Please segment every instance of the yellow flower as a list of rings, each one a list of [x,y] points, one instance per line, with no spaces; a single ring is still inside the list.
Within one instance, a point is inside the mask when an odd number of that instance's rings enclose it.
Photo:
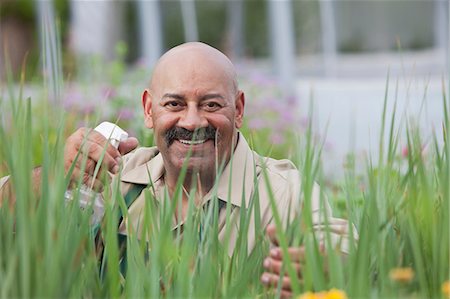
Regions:
[[[404,268],[395,268],[390,271],[389,275],[391,280],[395,282],[406,283],[411,281],[414,277],[414,272],[411,267],[406,267]]]
[[[311,292],[307,292],[297,297],[297,299],[347,299],[347,296],[345,292],[341,290],[336,289],[332,289],[328,291],[319,292],[315,293]]]
[[[298,296],[297,299],[318,299],[318,298],[315,293],[311,292],[308,292],[304,293]]]
[[[326,294],[324,298],[327,299],[347,299],[347,296],[345,292],[341,290],[332,288],[334,289],[329,290],[327,294]]]
[[[450,298],[450,280],[448,280],[443,283],[441,288],[442,292],[443,293],[445,297]]]

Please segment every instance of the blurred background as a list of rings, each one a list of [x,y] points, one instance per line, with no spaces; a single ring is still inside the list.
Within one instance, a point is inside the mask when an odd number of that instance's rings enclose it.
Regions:
[[[130,1],[26,0],[0,0],[0,96],[7,99],[6,86],[18,86],[22,77],[25,96],[30,96],[33,102],[43,99],[64,108],[74,128],[97,119],[118,120],[127,129],[143,140],[143,145],[152,143],[142,130],[140,95],[150,78],[152,67],[160,55],[170,48],[186,41],[202,41],[219,49],[228,55],[237,67],[241,86],[247,96],[245,132],[255,133],[255,143],[261,144],[259,151],[279,158],[287,155],[295,136],[300,136],[310,121],[318,140],[324,140],[324,170],[330,176],[338,176],[350,152],[363,161],[371,154],[376,154],[380,132],[383,103],[386,97],[388,114],[396,107],[396,123],[415,122],[428,134],[441,127],[443,91],[448,89],[449,51],[449,0],[443,0],[233,0],[224,1],[176,0]],[[399,145],[399,157],[403,153]]]

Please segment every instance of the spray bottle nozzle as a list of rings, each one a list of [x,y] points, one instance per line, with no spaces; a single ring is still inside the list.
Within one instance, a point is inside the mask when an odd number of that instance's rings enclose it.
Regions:
[[[112,123],[108,122],[102,122],[102,123],[98,125],[95,129],[95,131],[99,132],[101,134],[106,138],[110,140],[109,141],[112,145],[114,147],[117,149],[119,145],[119,143],[127,139],[128,137],[128,133],[116,125]]]

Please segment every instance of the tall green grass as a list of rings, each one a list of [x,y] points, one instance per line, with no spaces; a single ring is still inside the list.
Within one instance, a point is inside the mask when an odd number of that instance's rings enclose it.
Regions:
[[[252,213],[260,215],[258,194],[254,194],[249,206],[242,209],[238,219],[241,230],[233,256],[228,255],[227,245],[218,241],[218,202],[215,196],[206,210],[195,208],[192,189],[187,219],[183,227],[172,232],[172,217],[182,195],[182,175],[173,199],[166,195],[158,206],[149,190],[145,190],[146,202],[143,230],[139,233],[129,228],[125,255],[127,262],[121,264],[118,230],[119,213],[127,216],[126,205],[115,180],[105,191],[105,214],[101,232],[104,243],[104,254],[100,258],[89,222],[89,211],[80,211],[76,201],[65,203],[64,194],[68,183],[63,166],[63,152],[65,136],[64,112],[48,106],[39,116],[33,113],[30,101],[10,91],[11,102],[1,100],[0,149],[0,163],[3,174],[9,173],[17,199],[13,210],[5,203],[0,209],[0,293],[2,298],[21,297],[138,297],[192,298],[203,297],[225,298],[234,297],[277,297],[280,289],[267,290],[258,281],[263,270],[261,265],[269,247],[262,227],[258,234],[256,247],[249,254],[246,236]],[[336,288],[345,290],[350,298],[389,298],[396,297],[419,298],[441,298],[441,284],[449,279],[449,216],[450,150],[448,145],[449,113],[448,98],[443,90],[443,113],[442,130],[435,132],[424,153],[425,141],[413,123],[406,123],[403,127],[395,123],[395,108],[392,115],[385,114],[390,101],[385,97],[385,108],[381,119],[382,131],[377,159],[368,158],[365,179],[367,185],[363,192],[358,188],[359,180],[351,166],[340,189],[346,201],[339,212],[346,215],[359,232],[359,241],[351,240],[349,253],[344,257],[331,246],[329,235],[325,235],[326,258],[320,253],[318,241],[312,228],[311,199],[315,181],[321,185],[321,199],[326,200],[327,191],[321,173],[321,144],[315,144],[311,128],[300,139],[293,158],[301,172],[302,199],[295,203],[304,207],[287,229],[275,208],[277,199],[272,196],[271,201],[281,247],[286,252],[288,245],[304,245],[307,249],[306,263],[303,268],[303,281],[294,280],[293,290],[298,293]],[[32,174],[35,168],[35,152],[38,147],[42,155],[40,193],[34,192]],[[415,275],[403,282],[391,274],[395,268],[411,268]],[[403,133],[406,137],[408,154],[404,160],[398,160],[399,140]],[[290,264],[285,264],[285,273],[293,278],[296,274]],[[259,183],[268,183],[264,172]],[[231,207],[228,203],[226,211],[229,220]],[[233,227],[229,224],[226,228],[228,236]],[[255,225],[259,227],[258,216]]]

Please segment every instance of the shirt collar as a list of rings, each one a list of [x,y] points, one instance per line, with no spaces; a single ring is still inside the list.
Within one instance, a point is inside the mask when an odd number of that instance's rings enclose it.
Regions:
[[[158,151],[158,154],[152,158],[147,162],[134,168],[128,172],[122,175],[121,180],[123,182],[135,184],[139,184],[148,185],[151,183],[155,183],[163,177],[164,173],[164,167],[162,155]]]
[[[225,201],[229,201],[236,206],[241,207],[243,198],[245,201],[245,205],[248,206],[253,190],[256,168],[253,153],[243,135],[239,133],[238,143],[234,152],[231,157],[229,162],[225,167],[219,178],[219,182],[217,186],[217,193],[215,193],[214,187],[207,195],[210,194],[217,194],[217,197]]]
[[[256,174],[256,165],[253,153],[244,137],[239,133],[238,143],[228,163],[223,170],[218,181],[218,185],[208,192],[205,196],[206,202],[217,193],[217,197],[224,201],[229,201],[236,206],[241,207],[243,198],[245,201],[245,205],[248,206],[253,190],[254,182]],[[151,182],[154,186],[164,175],[164,166],[161,153],[158,153],[156,156],[147,162],[133,169],[126,173],[121,177],[121,181],[128,183],[149,185]]]

